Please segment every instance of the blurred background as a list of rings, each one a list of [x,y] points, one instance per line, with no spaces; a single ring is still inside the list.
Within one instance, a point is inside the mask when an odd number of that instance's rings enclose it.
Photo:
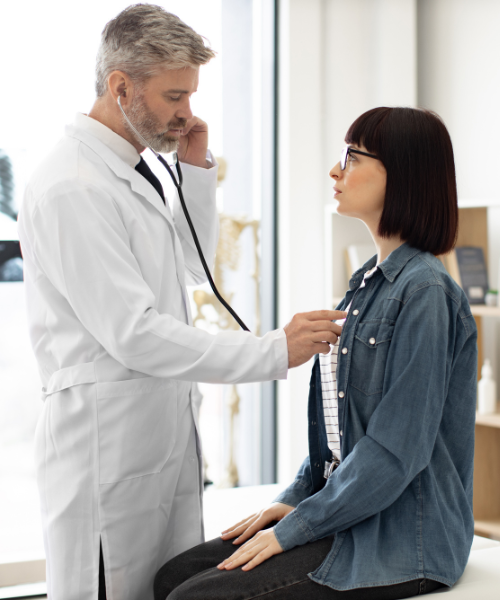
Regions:
[[[332,307],[334,297],[343,296],[348,278],[343,253],[347,245],[370,242],[358,224],[339,223],[328,172],[338,160],[348,126],[360,113],[379,105],[420,106],[434,110],[445,120],[454,144],[461,207],[484,210],[489,288],[497,289],[500,251],[500,193],[498,189],[500,114],[500,3],[496,0],[168,0],[156,2],[180,17],[208,40],[218,56],[201,70],[199,90],[193,98],[194,112],[210,124],[210,148],[226,167],[217,192],[222,230],[215,271],[225,294],[252,331],[262,334],[285,323],[297,312]],[[41,404],[40,385],[30,346],[24,312],[24,295],[15,221],[30,174],[47,151],[55,144],[78,111],[88,113],[94,101],[94,65],[100,34],[106,22],[131,3],[120,0],[89,0],[84,4],[59,0],[3,4],[0,21],[0,79],[2,83],[0,133],[0,564],[43,557],[31,444]],[[302,366],[277,385],[201,386],[204,397],[200,418],[209,487],[215,488],[290,481],[307,453],[306,407],[310,365]],[[234,327],[229,317],[214,304],[208,286],[191,290],[196,326],[212,331]],[[483,316],[482,352],[491,360],[496,380],[499,374],[499,317],[494,311]],[[157,171],[168,194],[170,183]]]

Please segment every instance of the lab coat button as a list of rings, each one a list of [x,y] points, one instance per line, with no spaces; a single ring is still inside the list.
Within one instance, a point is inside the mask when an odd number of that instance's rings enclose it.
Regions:
[[[340,398],[344,398],[344,393],[345,392],[341,391],[338,393],[338,397]]]
[[[369,343],[372,345],[374,345],[376,342],[375,337],[374,339],[373,337],[369,339]]]
[[[347,354],[348,350],[345,346],[342,350],[342,354],[345,354],[343,355]]]
[[[353,312],[353,315],[357,316],[359,314],[359,310],[357,309],[356,308]]]

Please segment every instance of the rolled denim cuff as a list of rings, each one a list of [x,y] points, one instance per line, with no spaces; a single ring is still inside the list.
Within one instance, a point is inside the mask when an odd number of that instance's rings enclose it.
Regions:
[[[295,480],[292,484],[278,495],[273,501],[283,503],[295,507],[301,502],[307,498],[311,496],[311,491],[309,487],[305,487],[299,480]]]
[[[302,520],[298,512],[295,509],[275,525],[273,529],[278,542],[283,550],[287,551],[297,546],[305,544],[309,542],[314,541],[314,537]]]

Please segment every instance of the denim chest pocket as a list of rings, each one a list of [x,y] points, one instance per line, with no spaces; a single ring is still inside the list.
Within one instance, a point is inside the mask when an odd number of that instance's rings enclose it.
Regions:
[[[395,325],[393,321],[383,319],[359,323],[356,332],[353,345],[349,379],[349,384],[366,395],[378,394],[382,392],[387,357]]]

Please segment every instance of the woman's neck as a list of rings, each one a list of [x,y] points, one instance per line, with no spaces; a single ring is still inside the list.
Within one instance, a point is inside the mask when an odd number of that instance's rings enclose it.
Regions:
[[[376,224],[365,221],[365,224],[369,230],[377,250],[377,265],[384,261],[389,255],[393,251],[403,244],[405,242],[399,236],[395,236],[388,238],[381,237],[378,233],[378,229],[379,221],[377,220]]]
[[[377,249],[377,265],[384,261],[389,255],[393,251],[399,247],[405,242],[398,237],[382,238],[378,236],[374,238],[375,245]]]

